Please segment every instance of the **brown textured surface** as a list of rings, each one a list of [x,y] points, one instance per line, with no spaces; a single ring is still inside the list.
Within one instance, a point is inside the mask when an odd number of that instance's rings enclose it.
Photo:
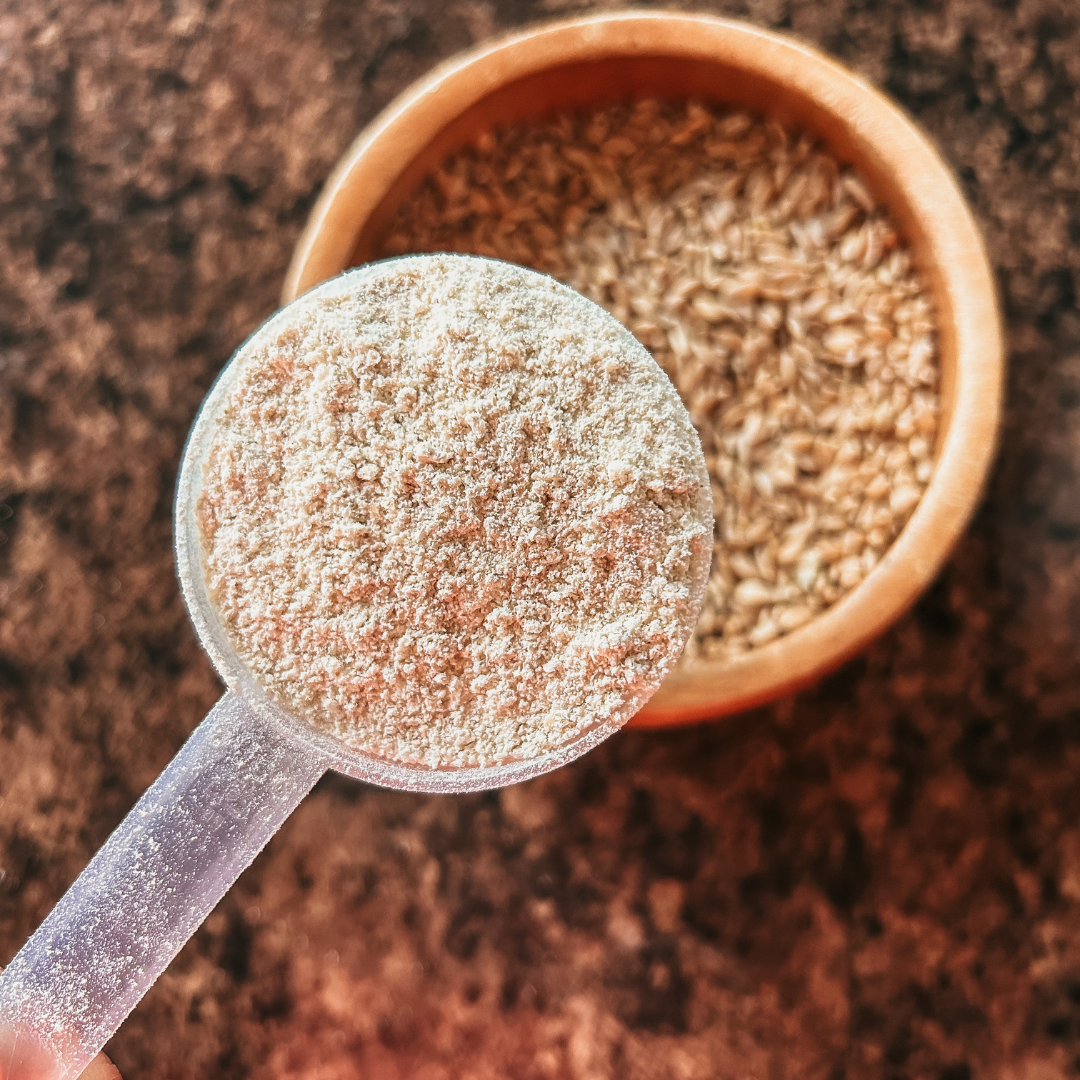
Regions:
[[[462,798],[402,797],[330,778],[306,801],[109,1045],[125,1078],[349,1077],[768,1078],[1058,1078],[1080,1073],[1080,688],[1073,670],[1080,636],[1080,323],[1075,290],[1080,263],[1080,14],[1073,0],[735,0],[712,9],[795,30],[883,84],[918,116],[962,175],[1001,276],[1013,363],[1002,452],[985,506],[947,571],[911,617],[817,691],[729,722],[672,733],[626,733],[560,774],[499,794]],[[215,370],[273,307],[288,258],[320,179],[364,121],[435,60],[499,28],[568,9],[556,2],[375,0],[36,4],[7,0],[0,9],[0,725],[0,962],[9,958],[219,693],[186,622],[171,572],[169,499],[184,433]]]

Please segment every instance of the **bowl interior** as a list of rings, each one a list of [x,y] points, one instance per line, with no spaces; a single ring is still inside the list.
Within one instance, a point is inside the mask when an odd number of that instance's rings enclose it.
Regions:
[[[445,158],[492,128],[529,121],[537,122],[564,111],[599,107],[644,98],[678,101],[693,100],[717,106],[740,108],[817,135],[838,159],[853,166],[899,226],[917,264],[936,300],[940,329],[942,415],[937,442],[940,447],[951,418],[955,387],[956,348],[953,338],[952,298],[940,279],[939,266],[921,220],[877,146],[853,130],[846,118],[789,84],[731,62],[669,55],[608,57],[556,65],[501,85],[464,109],[401,168],[358,232],[350,265],[359,265],[382,257],[382,246],[401,206]]]

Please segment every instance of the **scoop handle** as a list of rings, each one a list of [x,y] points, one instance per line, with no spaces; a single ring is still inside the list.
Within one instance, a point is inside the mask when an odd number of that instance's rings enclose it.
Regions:
[[[69,1080],[82,1072],[201,923],[327,768],[327,764],[285,729],[235,693],[221,699],[0,976],[0,1080]]]

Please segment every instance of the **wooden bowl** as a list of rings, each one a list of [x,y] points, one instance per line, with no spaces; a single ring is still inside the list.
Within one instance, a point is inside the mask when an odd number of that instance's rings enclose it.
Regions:
[[[563,110],[643,97],[686,99],[740,107],[816,133],[838,158],[853,165],[898,224],[935,299],[939,322],[942,407],[933,479],[913,515],[881,561],[856,589],[803,627],[735,660],[703,662],[673,672],[633,725],[666,726],[715,717],[766,702],[811,683],[857,652],[901,615],[933,580],[973,513],[993,455],[1002,397],[1003,351],[994,283],[978,230],[948,167],[925,137],[899,108],[857,76],[801,42],[742,24],[704,16],[658,12],[604,14],[527,29],[448,60],[400,96],[359,136],[336,168],[314,210],[293,258],[282,298],[287,301],[347,267],[376,258],[395,214],[433,166],[486,129]]]

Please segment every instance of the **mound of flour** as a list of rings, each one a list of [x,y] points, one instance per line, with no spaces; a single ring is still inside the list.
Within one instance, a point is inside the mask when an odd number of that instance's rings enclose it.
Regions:
[[[241,349],[224,376],[224,398],[205,463],[197,512],[209,588],[235,651],[273,700],[355,748],[389,760],[438,768],[484,765],[544,755],[603,721],[628,719],[652,693],[678,657],[695,624],[711,557],[713,524],[709,480],[697,434],[671,383],[642,347],[604,311],[550,278],[509,264],[460,256],[419,256],[368,266],[325,284],[272,320]]]

